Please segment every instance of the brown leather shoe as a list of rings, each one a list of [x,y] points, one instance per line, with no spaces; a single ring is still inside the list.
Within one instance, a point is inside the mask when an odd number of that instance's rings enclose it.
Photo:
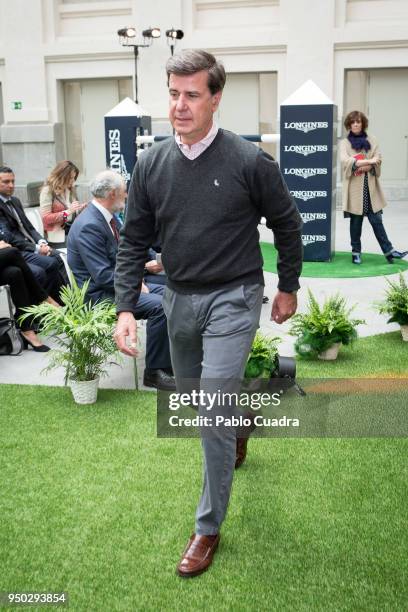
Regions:
[[[211,564],[220,539],[220,534],[207,536],[203,535],[192,534],[184,551],[180,562],[177,567],[177,572],[180,577],[188,578],[196,576],[206,571]]]
[[[248,439],[253,430],[257,427],[254,422],[255,415],[250,412],[244,413],[244,417],[251,420],[251,425],[247,427],[242,427],[237,431],[236,450],[236,456],[235,469],[238,469],[244,462],[246,458],[247,450]]]

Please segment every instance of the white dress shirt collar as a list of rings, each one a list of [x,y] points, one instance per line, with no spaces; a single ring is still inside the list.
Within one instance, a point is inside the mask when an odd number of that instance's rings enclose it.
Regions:
[[[175,135],[175,140],[183,154],[190,160],[196,159],[200,155],[208,148],[215,138],[218,132],[218,125],[213,121],[212,125],[209,131],[205,137],[196,143],[191,146],[182,142],[181,137],[177,132]]]
[[[108,210],[103,206],[95,200],[93,198],[92,203],[101,213],[104,217],[113,235],[113,231],[110,225],[110,222],[113,217],[113,216],[109,210]]]

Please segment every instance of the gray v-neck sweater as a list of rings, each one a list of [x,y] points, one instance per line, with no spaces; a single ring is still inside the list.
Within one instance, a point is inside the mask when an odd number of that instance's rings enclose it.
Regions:
[[[301,220],[294,202],[284,182],[277,163],[259,148],[230,132],[220,129],[215,139],[201,155],[192,161],[185,157],[172,138],[152,147],[140,157],[134,171],[129,191],[125,223],[122,229],[116,268],[115,286],[118,311],[133,311],[139,292],[147,251],[153,242],[158,229],[162,248],[162,259],[170,287],[180,293],[202,293],[226,286],[254,283],[263,283],[262,260],[257,226],[262,216],[266,217],[268,227],[272,229],[279,254],[278,260],[279,290],[290,292],[299,288],[298,280],[302,263]]]

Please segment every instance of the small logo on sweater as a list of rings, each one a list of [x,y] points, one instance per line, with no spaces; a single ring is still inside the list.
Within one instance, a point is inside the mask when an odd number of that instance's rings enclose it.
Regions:
[[[217,180],[219,179],[214,179],[214,185],[217,187],[221,186],[220,185],[219,181]]]

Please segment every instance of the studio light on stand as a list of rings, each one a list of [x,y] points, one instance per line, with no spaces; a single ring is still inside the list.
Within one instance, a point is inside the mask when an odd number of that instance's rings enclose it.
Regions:
[[[138,62],[139,48],[151,47],[154,39],[161,37],[161,30],[158,28],[150,28],[142,31],[143,43],[134,43],[130,41],[136,37],[136,30],[132,27],[125,28],[122,28],[118,30],[119,41],[122,46],[127,47],[133,47],[135,62],[135,101],[138,105]]]
[[[127,27],[129,28],[122,28],[118,30],[118,34],[120,39],[121,44],[125,45],[124,44],[121,39],[135,38],[136,34],[136,30],[131,27]]]
[[[166,30],[167,43],[169,44],[171,50],[171,54],[173,57],[175,45],[177,41],[177,40],[181,40],[184,36],[184,32],[182,30],[178,29],[170,28],[172,29]]]
[[[150,39],[159,38],[161,35],[161,30],[158,28],[151,28],[142,31],[142,35],[144,39]],[[145,45],[148,46],[150,45]]]

